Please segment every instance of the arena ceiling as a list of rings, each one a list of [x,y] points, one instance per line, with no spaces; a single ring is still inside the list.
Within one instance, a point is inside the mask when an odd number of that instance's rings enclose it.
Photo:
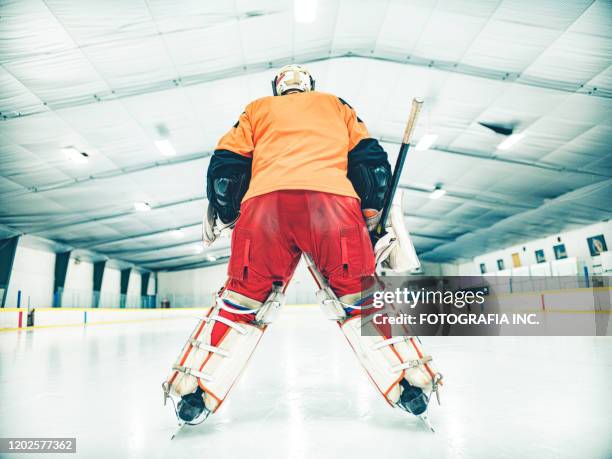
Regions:
[[[220,263],[230,250],[227,240],[201,252],[199,239],[207,163],[218,138],[229,129],[249,101],[269,94],[274,69],[291,62],[308,64],[320,90],[332,92],[349,101],[394,159],[413,96],[423,97],[426,103],[414,137],[415,144],[427,134],[437,135],[434,145],[424,150],[411,149],[401,182],[406,220],[422,260],[439,261],[466,259],[494,249],[610,218],[612,203],[612,5],[611,1],[502,0],[438,1],[318,1],[315,22],[295,22],[293,1],[200,1],[141,0],[135,1],[0,0],[0,237],[22,234],[32,241],[51,241],[93,258],[105,257],[145,269],[174,269]],[[482,126],[479,121],[509,126],[525,137],[506,151],[498,148],[504,137]],[[436,185],[447,192],[437,200],[430,197]],[[137,202],[150,204],[148,212],[134,209]],[[307,7],[313,0],[297,0],[297,7]]]

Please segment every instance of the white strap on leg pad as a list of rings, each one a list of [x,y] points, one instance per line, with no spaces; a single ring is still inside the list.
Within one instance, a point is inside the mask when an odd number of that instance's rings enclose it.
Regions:
[[[383,335],[371,336],[362,336],[361,323],[363,319],[359,316],[353,316],[340,325],[342,330],[361,363],[375,385],[387,400],[394,405],[399,401],[401,390],[399,383],[404,378],[413,386],[421,388],[425,391],[432,391],[434,378],[437,373],[431,365],[431,357],[424,354],[417,337],[397,337],[386,339]]]
[[[239,377],[265,330],[265,326],[261,325],[232,321],[219,315],[223,302],[222,298],[216,297],[216,304],[212,309],[209,315],[200,321],[188,340],[174,365],[166,386],[173,395],[181,396],[193,393],[198,385],[205,393],[204,399],[206,408],[213,412],[220,406],[229,391]],[[211,345],[211,335],[215,322],[222,322],[229,327],[216,346]],[[248,308],[252,305],[244,305]]]
[[[259,302],[239,293],[227,290],[222,294],[221,299],[224,300],[221,304],[221,308],[234,314],[255,314],[255,323],[261,325],[271,323],[276,320],[281,309],[285,302],[286,298],[282,291],[283,285],[274,285],[270,294],[263,303]]]
[[[339,298],[338,298],[328,285],[322,289],[316,292],[317,299],[319,300],[322,310],[328,319],[338,321],[342,321],[348,317],[347,309],[360,310],[364,310],[371,309],[373,306],[369,304],[365,306],[358,305],[359,302],[364,300],[372,294],[372,291],[360,292],[345,295]]]
[[[327,286],[316,292],[316,296],[319,302],[324,315],[329,319],[338,321],[346,318],[346,313],[341,302],[329,286]]]
[[[286,297],[282,291],[282,285],[275,285],[272,291],[259,310],[256,315],[256,322],[263,324],[268,324],[274,322],[277,318],[281,308],[285,303]]]

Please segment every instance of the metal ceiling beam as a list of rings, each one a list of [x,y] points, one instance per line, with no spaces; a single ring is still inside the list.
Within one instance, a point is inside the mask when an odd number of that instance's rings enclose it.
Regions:
[[[73,228],[77,226],[93,223],[98,223],[123,217],[141,214],[141,212],[131,208],[129,211],[118,212],[97,217],[89,217],[86,219],[82,219],[74,221],[69,221],[53,226],[45,226],[42,230],[32,231],[28,234],[39,234],[50,231],[61,229],[67,226]],[[195,196],[185,199],[161,203],[151,207],[150,213],[151,212],[189,203],[205,200],[206,198],[202,196]]]
[[[453,244],[458,243],[461,238],[477,237],[483,233],[494,228],[519,219],[527,220],[529,216],[535,213],[540,213],[547,208],[558,204],[569,203],[578,198],[589,195],[606,188],[612,186],[612,178],[602,181],[590,184],[560,195],[553,199],[545,200],[542,205],[537,208],[523,211],[502,219],[491,225],[457,237],[446,243],[441,244],[429,251],[420,255],[425,258],[431,255],[435,256],[435,252],[441,248]],[[486,249],[485,251],[496,250],[495,246]],[[516,232],[514,232],[520,237],[529,237]],[[470,257],[480,255],[480,253],[467,255]],[[612,216],[612,211],[608,211],[609,215]],[[503,230],[508,234],[509,230]],[[517,239],[516,243],[521,243]],[[497,247],[500,249],[503,247]]]
[[[212,249],[207,252],[199,253],[194,253],[167,257],[150,260],[143,260],[139,262],[143,265],[156,265],[155,269],[163,269],[163,267],[158,265],[163,263],[174,262],[180,260],[191,259],[195,257],[205,257],[203,258],[213,257],[218,258],[229,257],[229,247],[217,247],[214,249]]]
[[[137,248],[121,250],[105,250],[105,253],[109,255],[128,256],[132,254],[141,254],[149,252],[165,250],[184,246],[193,245],[199,242],[202,243],[202,238],[198,237],[197,239],[188,240],[169,244],[143,248]]]
[[[436,216],[417,213],[403,212],[404,217],[421,219],[428,220],[433,222],[437,222],[455,224],[459,226],[463,226],[467,228],[476,229],[482,228],[482,226],[472,224],[463,220],[452,218],[454,219],[449,218],[448,215],[444,215]]]
[[[54,110],[81,106],[172,89],[176,87],[187,87],[228,78],[256,73],[295,62],[306,64],[344,58],[355,58],[394,63],[404,65],[431,68],[442,71],[497,81],[505,81],[531,87],[537,87],[571,93],[579,92],[592,97],[609,98],[609,95],[595,87],[551,79],[531,77],[527,78],[521,77],[520,73],[486,68],[451,61],[439,60],[418,56],[381,56],[376,54],[376,50],[358,51],[349,49],[342,50],[325,51],[318,54],[306,53],[245,65],[241,65],[211,72],[186,75],[176,78],[118,88],[113,88],[84,96],[69,97],[59,101],[44,101],[48,105],[28,112],[14,112],[6,111],[3,118],[30,116],[45,111],[49,108]]]
[[[437,146],[437,147],[428,149],[432,151],[467,157],[474,159],[508,164],[512,165],[539,169],[554,172],[561,172],[584,175],[607,178],[611,175],[567,167],[550,163],[522,160],[500,157],[493,154],[489,156],[479,153],[474,153],[465,151],[446,148]],[[390,139],[379,135],[378,139],[383,142],[399,145],[401,145],[401,141],[394,138]]]
[[[170,232],[177,229],[185,229],[201,225],[203,222],[195,222],[182,225],[149,232],[136,234],[136,235],[120,237],[117,238],[98,241],[91,243],[84,243],[83,247],[88,249],[94,247],[111,244],[113,243],[122,242],[135,239],[148,237]]]
[[[411,231],[410,235],[417,238],[421,238],[434,240],[441,241],[450,241],[454,239],[455,238],[432,235],[425,234]]]
[[[188,259],[192,259],[196,257],[201,258],[206,258],[212,254],[196,253],[192,253],[192,254],[176,256],[167,257],[149,260],[141,261],[140,263],[146,266],[156,266],[156,269],[161,269],[160,264],[181,260]]]
[[[498,209],[501,207],[505,207],[511,209],[534,209],[538,207],[538,205],[533,205],[507,201],[496,197],[488,197],[483,194],[476,195],[447,190],[445,194],[438,199],[444,200],[459,201],[463,203],[466,201],[473,205],[489,209]],[[397,187],[401,189],[413,192],[431,194],[432,189],[413,185],[401,184]]]
[[[184,264],[175,266],[160,268],[156,268],[157,271],[165,271],[167,272],[172,271],[176,271],[190,269],[195,269],[205,267],[210,267],[219,265],[227,263],[230,257],[222,257],[214,261],[202,261]]]
[[[79,254],[80,251],[84,251],[87,258],[93,261],[105,260],[109,258],[104,252],[92,251],[77,243],[69,242],[61,242],[30,235],[33,233],[26,233],[22,230],[1,224],[0,225],[0,231],[6,231],[15,235],[26,236],[35,241],[39,241],[35,248],[40,248],[39,245],[45,244],[47,240],[52,247],[46,247],[42,250],[47,250],[55,253],[60,251],[64,252],[71,251],[75,254]],[[147,271],[149,270],[133,262],[119,258],[113,258],[113,261],[126,266],[133,266]]]
[[[204,159],[211,156],[213,152],[200,152],[187,155],[181,155],[170,159],[153,161],[132,166],[115,169],[88,175],[84,177],[69,180],[65,180],[6,192],[0,194],[0,198],[12,198],[31,193],[41,193],[70,187],[87,183],[94,181],[109,179],[161,167],[171,166]]]

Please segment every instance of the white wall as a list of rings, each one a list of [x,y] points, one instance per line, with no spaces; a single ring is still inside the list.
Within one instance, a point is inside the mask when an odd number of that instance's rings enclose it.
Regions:
[[[182,271],[162,272],[158,273],[158,301],[166,299],[175,307],[209,306],[213,294],[221,288],[225,282],[227,277],[227,264],[223,264],[210,267]]]
[[[48,307],[52,306],[54,275],[55,254],[18,245],[15,255],[11,276],[7,293],[6,307],[17,307],[17,293],[20,289],[22,293],[21,307],[28,307],[28,298],[32,307]]]
[[[105,267],[101,286],[99,307],[119,307],[120,289],[120,271],[116,269]]]
[[[427,276],[454,276],[459,275],[459,269],[457,264],[449,263],[439,263],[427,262],[421,261],[421,271],[419,274]],[[388,272],[387,275],[391,276],[395,275],[400,276],[410,275],[406,273],[396,274],[392,272]]]
[[[588,269],[589,274],[597,273],[598,266],[601,262],[602,256],[591,257],[588,245],[587,238],[604,233],[609,252],[612,248],[612,222],[608,221],[586,226],[578,229],[541,238],[475,257],[472,262],[464,263],[458,265],[460,275],[480,275],[480,263],[485,263],[488,273],[499,271],[497,265],[497,259],[503,259],[506,270],[513,268],[512,253],[519,253],[522,266],[536,265],[535,250],[544,250],[546,261],[550,262],[555,260],[553,246],[564,243],[569,258],[575,258]],[[556,240],[559,236],[561,241]]]
[[[127,294],[126,303],[126,307],[132,307],[132,308],[141,306],[141,277],[140,273],[132,269],[130,273]]]
[[[53,303],[53,294],[55,259],[55,253],[44,250],[36,249],[22,245],[20,240],[16,250],[5,306],[10,307],[17,307],[17,292],[22,291],[21,307],[27,307],[29,298],[31,307],[51,307]],[[62,305],[68,307],[91,307],[93,296],[93,263],[86,261],[77,262],[76,258],[71,258],[68,265]],[[119,307],[120,287],[120,271],[113,268],[105,267],[101,288],[100,307]],[[128,289],[128,307],[141,307],[141,274],[132,269]],[[148,294],[153,295],[155,291],[155,279],[152,273],[149,280]]]
[[[159,290],[158,291],[158,300],[168,299],[173,306],[179,307],[206,306],[210,305],[212,296],[222,287],[227,278],[227,264],[189,270],[158,273]],[[288,304],[306,304],[316,302],[315,294],[316,286],[304,264],[301,261],[286,292]]]
[[[79,260],[73,257],[69,261],[68,266],[62,299],[62,307],[92,307],[93,278],[93,264],[89,262]]]
[[[149,281],[147,291],[147,295],[154,295],[155,293],[155,283],[156,285],[155,275],[154,273],[150,273],[149,277]]]
[[[310,304],[317,303],[315,293],[317,289],[317,285],[314,281],[303,260],[300,260],[290,284],[286,292],[287,298],[287,304]]]

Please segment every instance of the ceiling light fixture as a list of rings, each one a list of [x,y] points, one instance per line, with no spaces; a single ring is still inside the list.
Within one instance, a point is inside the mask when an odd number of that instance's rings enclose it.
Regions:
[[[184,232],[180,229],[176,229],[171,231],[170,230],[170,234],[173,238],[177,239],[180,239],[184,237]]]
[[[446,194],[446,190],[442,189],[441,186],[442,185],[436,185],[435,189],[433,190],[429,196],[430,199],[438,199]]]
[[[507,150],[509,149],[524,138],[526,134],[522,133],[517,133],[519,134],[513,134],[509,136],[505,139],[498,145],[497,149],[502,150]]]
[[[436,134],[425,134],[420,140],[417,144],[415,148],[420,151],[427,150],[434,144],[438,137],[438,135]]]
[[[203,246],[198,244],[194,246],[194,252],[197,254],[199,254],[203,252],[204,251],[204,247]]]
[[[294,0],[294,17],[296,22],[301,23],[313,23],[316,19],[317,14],[318,0]]]
[[[160,152],[162,155],[167,156],[176,156],[176,151],[174,147],[171,143],[169,139],[161,139],[154,142],[156,147]]]
[[[214,256],[210,255],[207,258],[207,260],[213,262],[217,260],[218,259]]]
[[[63,153],[68,159],[77,164],[87,164],[89,155],[84,152],[80,152],[77,148],[73,147],[66,147],[61,149]]]
[[[151,209],[151,207],[149,203],[143,201],[139,201],[134,203],[134,208],[136,211],[143,212],[150,211]]]

